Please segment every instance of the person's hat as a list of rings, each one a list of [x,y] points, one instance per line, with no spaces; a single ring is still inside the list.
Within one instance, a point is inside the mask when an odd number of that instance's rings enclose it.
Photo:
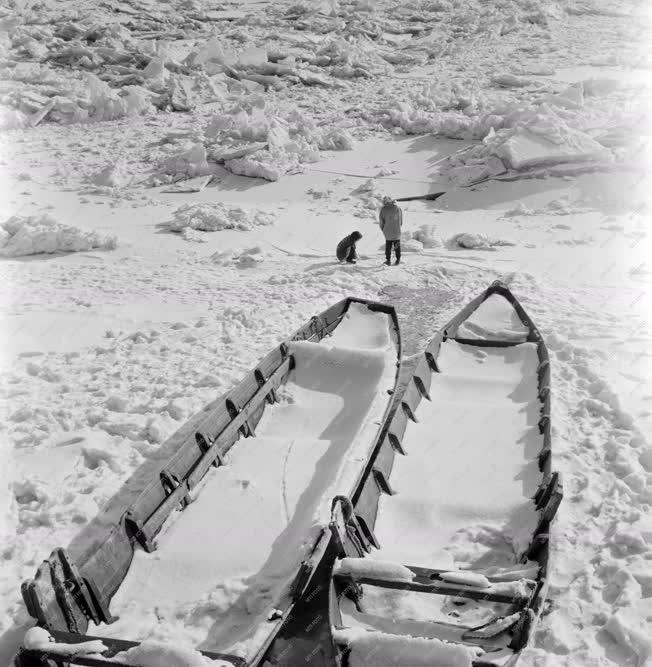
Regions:
[[[382,199],[383,204],[389,204],[394,202],[393,198],[391,196],[387,195],[384,195]]]

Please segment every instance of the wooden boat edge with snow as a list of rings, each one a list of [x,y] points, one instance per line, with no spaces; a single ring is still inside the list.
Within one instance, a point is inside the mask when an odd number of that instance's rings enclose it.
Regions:
[[[465,307],[433,337],[417,363],[403,392],[398,396],[389,416],[385,434],[372,454],[356,489],[350,498],[334,498],[331,528],[336,544],[337,558],[362,558],[374,547],[379,546],[373,531],[381,494],[392,494],[390,476],[395,455],[405,453],[401,445],[408,421],[415,421],[416,408],[423,397],[428,398],[432,374],[438,372],[437,360],[441,344],[448,339],[467,345],[505,347],[527,342],[536,344],[538,361],[537,374],[537,396],[540,403],[539,431],[543,444],[538,456],[538,465],[543,479],[533,499],[540,518],[523,559],[537,562],[539,566],[534,587],[526,598],[520,601],[518,621],[508,630],[511,635],[509,646],[517,656],[527,643],[544,606],[548,584],[549,529],[563,495],[561,477],[551,467],[550,382],[550,364],[547,350],[541,335],[511,291],[501,281],[496,281]],[[489,340],[456,337],[457,328],[492,294],[501,295],[509,302],[528,331],[525,340]],[[438,580],[438,570],[424,568],[411,568],[414,575],[412,583],[380,578],[365,579],[366,583],[381,587],[473,598],[477,591]],[[340,622],[339,601],[340,595],[353,595],[362,581],[349,575],[340,577],[334,572],[329,588],[329,627],[322,629],[323,640],[335,642],[335,664],[348,665],[347,648],[333,640],[333,629]],[[481,659],[473,662],[474,667],[491,667],[490,654],[485,654]]]
[[[211,467],[224,465],[224,456],[240,437],[252,437],[266,405],[276,402],[276,389],[284,383],[293,367],[293,359],[287,343],[295,341],[319,341],[333,332],[353,303],[365,304],[370,310],[387,313],[395,333],[397,360],[394,384],[396,389],[400,370],[401,342],[397,314],[391,305],[349,296],[312,318],[289,338],[271,351],[234,387],[222,397],[222,406],[213,410],[160,469],[157,475],[127,510],[102,543],[94,543],[75,563],[64,549],[58,547],[39,567],[34,578],[23,583],[21,590],[28,612],[58,643],[77,644],[99,638],[108,648],[108,656],[139,645],[135,642],[103,637],[92,637],[85,634],[90,622],[108,624],[113,621],[108,604],[127,574],[137,545],[150,552],[156,549],[155,539],[167,518],[176,510],[185,508],[191,501],[191,493]],[[325,558],[332,549],[331,531],[326,527],[315,544],[311,554],[301,565],[291,586],[289,606],[280,613],[265,642],[253,660],[247,661],[237,656],[201,651],[208,658],[225,660],[236,666],[257,665],[292,612],[295,603],[306,595],[307,588],[315,581],[327,579],[324,563],[332,562],[332,558]],[[53,643],[51,650],[21,648],[15,660],[16,667],[71,664],[120,666],[119,662],[105,660],[98,656],[61,654]],[[375,439],[379,440],[393,402],[389,400]]]

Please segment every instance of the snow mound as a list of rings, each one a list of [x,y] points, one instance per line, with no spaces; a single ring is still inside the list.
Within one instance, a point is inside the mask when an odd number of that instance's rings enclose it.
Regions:
[[[205,75],[199,74],[193,77],[181,75],[170,75],[168,84],[162,96],[163,106],[168,105],[172,111],[184,112],[193,110],[200,104],[219,101],[227,95],[226,87],[224,83],[216,77],[209,77]]]
[[[410,239],[401,243],[401,248],[403,252],[410,252],[419,253],[423,251],[424,245],[419,241],[414,239]]]
[[[613,162],[613,155],[609,149],[591,136],[586,130],[593,111],[585,107],[581,88],[572,87],[560,94],[547,97],[547,101],[541,104],[506,109],[502,115],[488,116],[476,122],[470,130],[477,135],[490,122],[481,144],[466,152],[452,156],[448,161],[450,178],[459,185],[466,185],[501,174],[507,169],[519,171],[565,164]]]
[[[190,227],[184,227],[181,231],[181,237],[186,241],[196,243],[204,243],[208,241],[201,232],[197,230]]]
[[[344,130],[332,129],[319,137],[319,148],[323,150],[353,150],[355,147],[355,143],[350,134]]]
[[[20,111],[15,109],[8,108],[4,106],[0,106],[0,130],[4,130],[19,129],[27,126],[29,122],[27,115]]]
[[[95,231],[85,230],[72,226],[60,223],[50,216],[46,214],[38,216],[13,216],[4,222],[0,224],[0,256],[13,257],[44,253],[69,252],[87,251],[93,249],[111,250],[117,246],[117,238],[113,236],[102,236]]]
[[[335,568],[335,572],[342,575],[352,575],[381,578],[387,578],[412,581],[414,577],[414,573],[405,566],[391,562],[366,558],[344,558],[336,562]]]
[[[603,629],[620,645],[634,652],[637,656],[639,665],[646,666],[652,664],[652,639],[649,633],[650,628],[644,619],[643,609],[639,610],[628,608],[619,610],[608,619]]]
[[[256,155],[247,156],[226,161],[224,165],[228,170],[235,174],[252,178],[258,178],[272,182],[278,181],[284,175],[292,171],[299,171],[300,167],[300,161],[297,156],[280,151],[269,151],[265,150]]]
[[[350,647],[349,666],[354,667],[362,667],[366,665],[374,665],[374,667],[394,667],[399,664],[405,664],[414,667],[437,665],[439,667],[471,667],[472,660],[484,651],[479,648],[453,644],[437,639],[395,635],[358,628],[343,630],[335,630],[334,635],[337,642],[346,644]]]
[[[422,224],[416,231],[412,232],[412,238],[422,244],[423,248],[433,248],[441,246],[442,244],[441,240],[435,235],[435,225]]]
[[[170,231],[181,232],[187,228],[200,231],[219,231],[227,229],[234,229],[248,231],[258,226],[273,225],[276,219],[273,214],[248,210],[238,206],[234,206],[221,203],[214,204],[184,204],[173,212],[173,221],[169,224]]]
[[[491,585],[488,579],[483,575],[478,573],[461,571],[456,571],[454,572],[446,572],[440,574],[441,579],[445,581],[460,584],[481,588],[489,588]]]
[[[177,154],[171,156],[163,163],[162,168],[163,173],[174,175],[182,175],[186,178],[192,178],[210,173],[210,168],[207,161],[206,151],[204,147],[201,143],[196,143],[189,148]]]
[[[546,129],[547,123],[540,126],[519,127],[499,132],[491,143],[493,151],[511,167],[518,170],[569,162],[582,162],[610,159],[610,152],[587,134],[569,127],[557,126],[558,133],[557,137]]]
[[[511,218],[521,216],[530,216],[549,215],[566,216],[576,214],[583,211],[577,206],[572,204],[567,196],[554,200],[547,203],[542,207],[535,209],[530,209],[520,201],[514,208],[509,209],[503,213],[502,218]],[[569,225],[558,224],[553,227],[564,229],[571,229]],[[619,229],[611,231],[622,231]]]
[[[358,217],[369,218],[376,220],[378,215],[379,210],[382,205],[382,198],[386,193],[380,189],[379,184],[373,179],[369,179],[350,192],[358,198],[354,215]]]
[[[214,661],[202,655],[199,651],[157,641],[149,640],[142,643],[126,651],[117,654],[116,659],[125,664],[143,667],[158,667],[163,664],[169,667],[222,667],[232,664],[221,660]]]
[[[92,183],[101,187],[120,188],[130,184],[131,178],[128,173],[126,173],[124,162],[119,162],[114,164],[112,163],[107,165],[92,177]]]
[[[458,187],[466,187],[495,176],[505,173],[507,170],[502,160],[495,156],[489,156],[476,160],[470,159],[468,163],[461,166],[454,167],[449,170],[447,175],[450,181]]]
[[[23,643],[25,648],[37,650],[46,650],[50,653],[57,655],[91,655],[105,652],[107,649],[106,645],[100,640],[93,640],[76,644],[56,643],[47,630],[39,627],[32,627],[26,632]]]
[[[237,268],[242,269],[254,268],[264,261],[265,255],[260,247],[256,246],[244,250],[237,256],[235,258]]]
[[[223,64],[234,64],[235,60],[235,55],[232,49],[221,42],[216,35],[208,40],[202,47],[195,47],[185,59],[184,64],[196,67],[201,67],[209,74],[222,71]]]
[[[318,128],[313,120],[292,108],[281,110],[258,95],[252,95],[228,112],[215,115],[205,129],[205,140],[213,160],[223,163],[227,169],[235,174],[275,181],[279,180],[284,174],[299,171],[303,163],[314,163],[320,159],[320,150],[352,150],[355,145],[352,138],[346,130]]]
[[[465,233],[457,233],[446,242],[449,248],[479,249],[488,250],[494,250],[499,246],[512,246],[517,245],[513,242],[497,238],[493,238],[483,234]]]
[[[88,116],[95,120],[112,120],[128,116],[142,115],[154,111],[151,92],[139,86],[124,86],[119,93],[95,75],[87,73],[87,81],[89,96],[89,108],[87,112]]]

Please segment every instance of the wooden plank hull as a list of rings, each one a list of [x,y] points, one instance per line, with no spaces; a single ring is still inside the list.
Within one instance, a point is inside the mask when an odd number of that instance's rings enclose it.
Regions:
[[[397,399],[385,429],[385,436],[377,445],[353,494],[334,503],[331,527],[337,545],[338,555],[329,589],[330,634],[336,638],[336,664],[346,665],[354,642],[347,643],[351,627],[362,628],[376,637],[395,632],[399,643],[405,636],[441,640],[457,645],[482,648],[486,652],[474,661],[474,665],[491,665],[492,652],[500,650],[511,654],[511,665],[528,641],[544,604],[548,580],[549,528],[562,497],[561,478],[551,467],[550,391],[550,371],[548,355],[543,339],[517,300],[505,285],[496,282],[472,301],[435,335],[416,364],[402,394]],[[425,440],[431,441],[432,461],[437,462],[438,452],[452,446],[438,438],[438,429],[445,422],[454,423],[455,399],[464,402],[464,386],[453,378],[441,389],[448,375],[440,369],[443,346],[458,348],[479,356],[484,361],[488,354],[511,359],[526,356],[531,370],[530,413],[522,418],[538,450],[531,457],[530,478],[538,480],[529,502],[535,520],[525,548],[518,554],[521,562],[536,566],[528,568],[519,595],[504,592],[504,583],[488,581],[485,589],[441,580],[445,572],[414,561],[389,563],[385,566],[407,566],[407,575],[378,574],[379,560],[383,558],[383,545],[392,537],[386,521],[378,529],[379,507],[391,507],[397,456],[410,458],[409,433],[417,433],[421,443]],[[445,596],[463,606],[469,598],[502,608],[488,628],[465,627],[431,617],[403,624],[403,636],[397,623],[382,620],[377,611],[367,611],[365,601],[377,591],[390,596],[392,591],[429,596]],[[515,332],[508,326],[487,326],[487,319],[505,317],[491,312],[498,297],[506,300],[518,325]],[[451,483],[431,495],[454,503],[454,485],[463,486],[466,480],[453,470],[447,470],[444,455],[438,477],[447,476]],[[446,533],[445,519],[425,508],[434,523],[422,527],[424,549],[438,547],[432,540],[433,525]],[[482,395],[479,402],[462,419],[477,419],[478,410],[489,419],[494,408],[482,405]],[[492,451],[488,427],[486,442],[469,443],[483,456]],[[399,490],[398,500],[406,491],[411,502],[410,491],[403,478],[403,490]],[[434,463],[432,484],[439,486],[437,469]],[[433,414],[425,424],[416,423],[429,411]],[[342,573],[342,564],[348,567],[356,566],[355,571]],[[464,517],[470,508],[458,507],[458,513]],[[467,459],[473,459],[473,450],[469,449]],[[476,465],[485,465],[481,455]],[[417,486],[426,482],[419,480],[412,482]],[[394,549],[388,551],[402,552],[400,545]]]
[[[117,523],[108,531],[104,540],[96,541],[73,563],[64,549],[56,549],[39,568],[34,578],[23,584],[22,593],[28,610],[40,626],[48,630],[57,642],[77,643],[89,640],[85,634],[91,621],[97,624],[110,624],[113,619],[109,609],[110,603],[128,574],[136,547],[153,552],[160,529],[172,513],[187,505],[196,487],[212,467],[222,465],[226,454],[241,438],[252,437],[266,408],[276,402],[276,390],[288,380],[296,362],[290,350],[293,341],[318,342],[335,331],[354,303],[387,316],[396,352],[395,385],[397,381],[400,356],[400,336],[397,317],[392,307],[349,297],[314,317],[283,343],[269,353],[223,398],[221,407],[211,412],[158,471]],[[262,642],[255,657],[247,662],[236,656],[205,652],[208,658],[230,661],[232,665],[258,664],[280,630],[291,618],[296,602],[304,597],[317,576],[322,580],[332,549],[330,532],[326,528],[318,538],[310,554],[301,564],[290,587],[290,593],[280,603],[279,618],[269,624],[268,639]],[[22,650],[17,663],[25,666],[49,659],[44,651]],[[109,649],[107,657],[138,643],[102,638]],[[56,661],[68,664],[91,664],[88,657],[69,655]],[[383,424],[390,408],[391,398],[387,395]],[[93,655],[92,664],[102,664],[102,659]]]

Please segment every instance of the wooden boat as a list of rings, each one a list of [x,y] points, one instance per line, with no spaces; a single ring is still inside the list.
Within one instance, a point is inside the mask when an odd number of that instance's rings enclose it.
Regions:
[[[331,528],[338,550],[329,588],[329,628],[322,628],[319,641],[333,643],[336,665],[396,665],[465,664],[484,667],[513,664],[528,640],[544,604],[548,580],[549,529],[562,497],[561,478],[551,467],[550,368],[545,341],[506,285],[496,282],[470,303],[435,335],[417,362],[352,495],[334,499]]]
[[[214,632],[201,643],[203,655],[223,665],[258,665],[298,617],[297,608],[311,599],[311,590],[328,580],[335,553],[329,524],[331,496],[353,489],[387,419],[398,376],[401,337],[393,307],[349,297],[316,316],[256,365],[154,475],[125,513],[100,539],[73,551],[57,548],[22,588],[24,602],[40,628],[15,659],[18,667],[71,664],[116,666],[139,663],[115,654],[144,648],[149,631],[138,626],[176,621],[174,615],[161,619],[166,602],[189,606],[197,589],[201,594],[234,574],[227,568],[239,566],[243,587],[236,602],[215,617]],[[246,502],[261,491],[231,471],[245,471],[262,467],[270,487],[283,486],[253,510]],[[255,514],[267,512],[248,540],[232,538]],[[220,649],[220,642],[228,646],[234,637],[246,642],[246,650],[235,652]],[[299,470],[292,484],[287,470]],[[293,391],[293,402],[283,397]]]

